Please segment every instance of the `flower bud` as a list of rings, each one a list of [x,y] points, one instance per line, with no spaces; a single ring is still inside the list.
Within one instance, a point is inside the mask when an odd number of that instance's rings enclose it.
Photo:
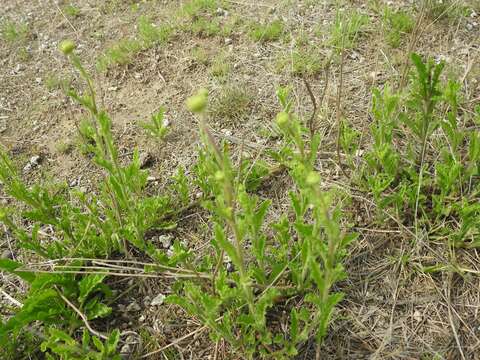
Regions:
[[[71,40],[64,40],[60,43],[59,47],[60,51],[65,55],[69,55],[75,48],[76,47],[75,43]]]
[[[276,118],[276,122],[279,127],[282,127],[286,125],[289,121],[289,117],[288,113],[284,112],[281,112],[277,114]]]
[[[197,94],[187,99],[186,104],[189,110],[195,113],[199,113],[203,111],[206,108],[207,104],[208,91],[206,89],[202,89],[197,92]]]

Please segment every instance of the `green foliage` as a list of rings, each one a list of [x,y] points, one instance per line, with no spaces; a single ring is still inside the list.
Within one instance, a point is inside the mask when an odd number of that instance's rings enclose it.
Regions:
[[[169,41],[172,36],[174,32],[174,28],[167,24],[163,24],[158,26],[152,23],[150,19],[144,16],[139,18],[137,27],[138,31],[138,36],[142,43],[144,49],[150,48],[159,44],[163,44]]]
[[[215,144],[204,122],[204,114],[200,114],[202,134],[204,144],[196,170],[199,185],[208,200],[204,202],[204,207],[211,212],[215,232],[211,242],[216,254],[203,259],[197,270],[211,272],[213,276],[209,284],[190,281],[181,282],[176,285],[176,294],[168,298],[168,302],[180,305],[210,328],[212,339],[225,339],[240,356],[247,358],[291,358],[298,354],[298,347],[313,335],[320,343],[326,334],[335,305],[342,299],[341,294],[332,292],[333,284],[344,277],[345,273],[341,264],[348,244],[356,237],[343,231],[340,225],[340,209],[332,205],[335,194],[321,191],[319,187],[320,177],[314,169],[319,142],[317,134],[308,144],[302,138],[306,132],[290,109],[288,94],[284,89],[279,89],[279,99],[289,120],[280,126],[285,142],[277,158],[290,169],[290,175],[297,186],[290,194],[294,221],[290,223],[285,212],[277,223],[268,223],[267,218],[270,202],[247,192],[245,186],[247,178],[241,167],[239,172],[233,167],[226,147]],[[295,306],[289,307],[283,330],[269,324],[268,317],[299,296],[307,305],[298,310]],[[266,236],[271,231],[275,234],[272,239]],[[230,265],[224,266],[225,257]]]
[[[29,34],[28,24],[22,23],[18,23],[9,20],[5,20],[1,25],[1,30],[2,38],[6,41],[12,43],[22,42],[26,40]]]
[[[136,38],[125,38],[113,44],[105,50],[98,60],[96,65],[100,71],[104,71],[115,65],[123,65],[130,64],[137,55],[140,52],[165,43],[170,40],[174,33],[174,28],[168,24],[164,24],[157,26],[153,24],[149,18],[143,16],[139,18],[137,26],[138,34]]]
[[[281,59],[277,64],[278,70],[282,70],[286,69],[290,71],[293,75],[301,77],[308,76],[313,76],[319,74],[323,70],[325,66],[325,62],[320,52],[316,49],[312,47],[308,47],[306,48],[299,48],[294,51],[287,57]]]
[[[389,7],[385,7],[383,15],[383,18],[385,29],[387,32],[386,38],[389,45],[395,48],[399,46],[404,35],[412,32],[414,28],[415,24],[415,20],[410,14],[404,11],[392,11]]]
[[[211,75],[218,79],[221,83],[222,82],[226,81],[226,76],[230,73],[231,69],[231,65],[230,63],[227,55],[223,53],[218,53],[220,54],[216,55],[211,66],[210,71]]]
[[[218,0],[192,0],[183,5],[179,12],[183,16],[187,16],[191,18],[199,17],[199,16],[214,12],[218,7]]]
[[[142,128],[144,128],[150,136],[158,140],[163,141],[168,132],[168,123],[164,116],[165,110],[162,106],[158,112],[152,115],[150,122],[143,122],[140,124]]]
[[[63,10],[65,13],[67,15],[74,18],[79,16],[80,14],[80,9],[77,7],[71,4],[69,4],[65,6]]]
[[[369,22],[369,17],[357,11],[350,11],[348,12],[338,12],[331,29],[331,33],[330,44],[338,50],[343,49],[350,49],[355,47],[361,33]]]
[[[212,104],[211,108],[209,109],[212,116],[223,121],[229,121],[238,120],[244,118],[253,100],[253,98],[244,86],[232,85],[227,85],[221,88],[221,92]]]
[[[381,92],[375,89],[372,108],[374,119],[370,130],[373,140],[372,149],[366,154],[363,172],[365,188],[371,191],[381,211],[393,210],[395,216],[405,223],[414,223],[417,230],[420,226],[432,235],[446,236],[453,246],[479,246],[478,199],[478,162],[480,158],[479,135],[476,130],[468,134],[460,128],[459,97],[460,85],[454,81],[442,82],[440,77],[445,64],[435,64],[431,59],[424,63],[419,55],[413,54],[412,59],[416,71],[406,94],[393,94],[388,86]],[[443,136],[434,136],[440,131]],[[444,226],[436,226],[436,224],[449,224]]]
[[[258,42],[266,42],[275,41],[280,39],[284,32],[284,26],[282,21],[278,20],[275,20],[270,23],[264,24],[264,25],[256,23],[252,24],[249,34],[252,39]]]
[[[104,317],[110,314],[111,308],[104,304],[104,300],[111,298],[112,294],[108,286],[103,283],[105,275],[77,275],[68,273],[68,266],[64,274],[35,273],[23,270],[23,264],[3,258],[0,262],[0,269],[17,275],[30,284],[30,288],[22,307],[9,319],[0,325],[0,346],[5,349],[23,331],[29,331],[30,325],[39,321],[43,326],[41,351],[46,353],[47,357],[53,358],[50,354],[55,354],[64,359],[90,359],[95,360],[116,358],[111,356],[115,354],[119,336],[119,332],[114,330],[105,344],[94,336],[93,341],[98,351],[92,349],[89,343],[90,338],[87,329],[82,330],[84,342],[80,345],[72,336],[78,329],[82,328],[84,324],[77,313],[70,307],[65,298],[71,303],[76,303],[76,307],[83,312],[87,320]],[[70,264],[71,270],[75,270],[80,263],[78,261]]]

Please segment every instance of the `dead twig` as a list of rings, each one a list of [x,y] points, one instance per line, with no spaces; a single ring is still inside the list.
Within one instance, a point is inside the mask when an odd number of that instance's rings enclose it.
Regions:
[[[104,340],[108,340],[108,336],[105,335],[97,331],[91,327],[86,316],[71,302],[63,295],[59,289],[55,286],[56,289],[59,296],[64,300],[66,304],[74,310],[80,317],[89,331],[96,336]]]

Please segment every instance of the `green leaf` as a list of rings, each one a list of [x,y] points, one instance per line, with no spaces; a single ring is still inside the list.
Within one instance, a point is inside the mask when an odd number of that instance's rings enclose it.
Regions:
[[[107,275],[101,274],[95,274],[93,275],[87,275],[82,278],[78,285],[79,287],[79,291],[80,291],[78,299],[80,303],[84,303],[88,296],[96,289],[98,285],[102,283],[106,276]]]
[[[9,259],[0,259],[0,269],[16,275],[18,276],[29,283],[31,283],[35,280],[36,276],[35,273],[31,272],[23,271],[17,271],[15,270],[23,266],[23,264]]]

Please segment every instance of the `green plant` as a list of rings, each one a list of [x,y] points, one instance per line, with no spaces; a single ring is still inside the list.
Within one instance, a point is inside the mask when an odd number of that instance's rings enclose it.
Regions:
[[[230,73],[231,67],[228,57],[225,53],[220,53],[216,55],[210,68],[210,71],[211,75],[218,79],[222,82],[226,81],[226,76]]]
[[[143,251],[158,261],[172,264],[181,259],[185,251],[179,244],[175,244],[173,256],[169,257],[144,239],[146,231],[152,229],[170,228],[175,225],[170,221],[161,221],[163,215],[171,211],[169,196],[145,196],[143,192],[147,182],[147,173],[141,170],[138,152],[134,153],[133,162],[121,166],[111,130],[111,121],[106,112],[98,108],[93,82],[74,52],[75,46],[70,40],[60,43],[60,49],[70,60],[86,84],[86,91],[81,93],[71,90],[67,93],[88,111],[90,119],[83,121],[80,130],[85,142],[85,147],[92,156],[93,161],[106,173],[98,194],[86,193],[76,189],[68,191],[65,185],[50,187],[38,185],[31,187],[24,183],[14,165],[4,150],[0,151],[0,179],[4,192],[19,202],[19,207],[0,208],[0,221],[7,226],[15,237],[18,247],[34,252],[34,256],[53,261],[56,270],[25,266],[10,260],[0,260],[0,268],[19,276],[30,284],[30,290],[20,310],[11,318],[0,325],[0,343],[6,346],[22,332],[29,331],[29,325],[36,321],[41,327],[33,333],[43,341],[41,348],[47,354],[56,354],[63,359],[114,359],[119,357],[114,354],[120,335],[116,330],[109,336],[97,332],[88,325],[89,320],[109,315],[111,309],[102,301],[111,297],[111,292],[104,282],[109,270],[99,273],[82,271],[88,264],[82,258],[104,258],[115,252],[122,251],[128,255],[131,246]],[[51,240],[43,239],[39,232],[43,226],[50,226],[54,235]],[[82,341],[78,342],[78,332],[84,327]],[[156,115],[154,121],[161,121],[161,113]],[[24,229],[25,222],[31,224],[31,229]],[[182,188],[182,200],[186,196]]]
[[[17,23],[9,20],[5,20],[7,21],[2,22],[1,30],[2,36],[5,41],[13,43],[14,42],[22,42],[26,40],[29,34],[28,24],[24,23]]]
[[[163,24],[159,26],[152,23],[150,19],[144,16],[141,16],[138,21],[137,28],[138,36],[142,42],[143,48],[146,49],[154,46],[158,44],[163,44],[169,41],[172,36],[174,32],[174,28],[167,24]]]
[[[149,135],[157,139],[158,140],[163,141],[168,132],[168,121],[164,117],[165,110],[162,106],[157,112],[151,116],[151,122],[141,122],[141,127],[145,129]]]
[[[167,24],[156,26],[147,17],[141,16],[138,21],[137,28],[138,34],[137,38],[125,38],[115,43],[106,49],[97,61],[97,67],[100,71],[104,71],[115,65],[123,65],[130,64],[138,53],[146,50],[158,45],[164,44],[170,40],[174,33],[174,28]]]
[[[253,99],[249,92],[242,86],[225,85],[227,86],[222,87],[220,94],[212,104],[209,110],[209,113],[216,118],[227,122],[240,119],[245,116],[253,100]]]
[[[8,259],[1,259],[0,264],[0,269],[15,274],[30,284],[30,290],[22,306],[12,318],[0,324],[0,344],[3,349],[8,349],[10,343],[16,344],[15,339],[21,331],[31,332],[42,340],[40,348],[49,359],[54,359],[53,353],[64,359],[80,360],[85,359],[97,360],[120,359],[115,355],[120,333],[117,329],[109,336],[93,331],[95,336],[91,337],[89,333],[92,329],[87,326],[83,331],[82,343],[80,344],[71,336],[91,320],[109,315],[112,309],[102,302],[111,296],[111,290],[103,282],[105,275],[92,275],[78,276],[68,273],[68,269],[75,270],[79,262],[73,263],[65,268],[65,273],[60,274],[38,273],[38,269],[31,271],[24,269],[23,265]],[[31,325],[36,322],[41,322],[44,328],[38,333]],[[2,222],[6,215],[2,213]],[[89,343],[92,339],[94,347]]]
[[[142,47],[141,42],[137,40],[133,39],[123,39],[114,44],[105,50],[97,62],[97,68],[101,71],[105,71],[110,67],[114,65],[123,65],[131,63],[133,58],[137,53],[141,51]]]
[[[180,8],[179,12],[181,16],[186,16],[192,18],[198,17],[202,15],[214,12],[218,7],[218,0],[190,0]]]
[[[369,17],[357,11],[350,11],[348,12],[337,12],[334,22],[331,29],[331,33],[330,44],[338,50],[343,49],[349,49],[354,48],[359,37],[362,31],[364,31],[365,27],[369,22]]]
[[[278,20],[275,20],[270,23],[264,25],[256,23],[252,24],[249,33],[250,37],[254,40],[258,42],[266,42],[275,41],[280,39],[284,32],[284,26],[282,21]]]
[[[387,32],[387,41],[391,47],[399,47],[403,35],[410,33],[413,31],[415,25],[415,21],[413,17],[408,13],[404,11],[392,11],[389,7],[385,7],[383,15],[384,26]]]
[[[371,191],[381,212],[393,207],[396,217],[405,222],[414,224],[417,233],[422,229],[432,236],[446,236],[453,246],[478,246],[480,225],[478,221],[477,190],[478,184],[475,179],[478,174],[478,162],[480,154],[479,138],[478,131],[473,131],[468,137],[459,124],[459,95],[460,85],[453,80],[442,84],[441,77],[444,63],[436,64],[431,60],[423,62],[419,55],[413,54],[412,59],[416,71],[406,94],[392,94],[388,86],[383,92],[375,90],[372,111],[375,120],[371,128],[371,133],[374,140],[372,148],[365,156],[366,163],[363,174],[366,181],[366,188]],[[442,136],[433,136],[441,130]],[[436,224],[448,224],[440,227]]]
[[[65,6],[64,9],[65,14],[71,17],[78,17],[80,14],[80,9],[77,7],[71,4],[69,4]]]
[[[325,62],[322,58],[318,50],[312,47],[305,48],[299,48],[294,51],[287,57],[283,58],[278,61],[277,66],[278,70],[288,69],[293,75],[302,77],[307,76],[313,76],[319,74],[323,70],[325,66]]]
[[[309,145],[302,140],[305,132],[294,114],[290,114],[290,104],[286,91],[281,89],[278,94],[284,110],[278,117],[277,124],[285,139],[279,158],[290,170],[290,174],[296,185],[296,189],[290,193],[294,221],[291,225],[285,213],[276,224],[266,221],[270,202],[248,193],[245,187],[246,175],[236,171],[230,161],[227,148],[216,144],[206,126],[204,109],[207,99],[206,93],[200,94],[190,100],[188,105],[191,110],[199,114],[201,133],[204,144],[197,167],[198,184],[208,199],[203,205],[213,214],[214,237],[211,242],[216,253],[203,259],[197,266],[197,271],[214,272],[209,282],[182,281],[176,284],[176,294],[168,298],[169,302],[180,305],[210,328],[212,339],[226,339],[239,355],[248,358],[289,358],[298,354],[298,346],[314,335],[320,345],[325,335],[335,306],[341,298],[341,294],[332,292],[332,285],[345,276],[341,263],[348,245],[356,236],[343,232],[339,222],[339,208],[332,208],[333,193],[324,192],[319,189],[320,175],[313,168],[319,143],[318,135],[314,136]],[[269,320],[278,309],[287,307],[287,318],[277,326]],[[298,310],[294,304],[286,305],[299,296],[307,305]],[[275,236],[267,237],[268,229],[274,230]],[[232,265],[224,266],[225,256]],[[202,106],[192,106],[201,102]]]

